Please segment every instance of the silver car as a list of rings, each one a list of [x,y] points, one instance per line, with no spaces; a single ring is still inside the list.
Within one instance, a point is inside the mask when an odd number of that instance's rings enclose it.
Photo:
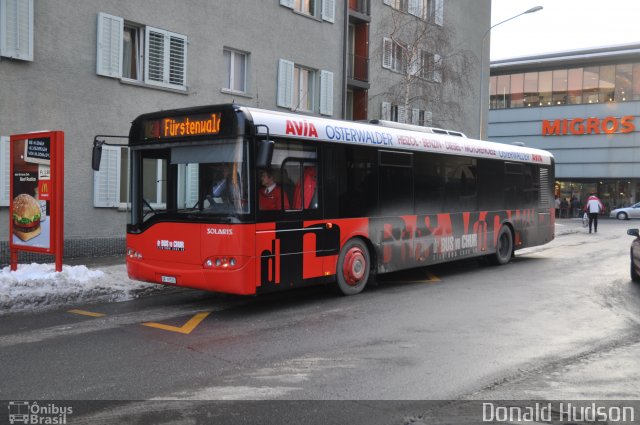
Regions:
[[[640,202],[628,207],[620,208],[615,209],[610,212],[610,218],[616,218],[620,220],[625,220],[633,218],[640,218]]]

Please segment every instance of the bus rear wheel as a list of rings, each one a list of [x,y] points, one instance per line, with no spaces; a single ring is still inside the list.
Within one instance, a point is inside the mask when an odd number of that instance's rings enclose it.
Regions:
[[[347,295],[354,295],[360,293],[365,287],[369,279],[371,264],[369,251],[363,240],[355,238],[348,241],[341,250],[338,259],[336,276],[338,287],[342,294]]]
[[[503,225],[500,230],[496,242],[496,253],[490,257],[491,262],[496,265],[503,265],[509,263],[513,255],[513,237],[512,232],[509,226]]]

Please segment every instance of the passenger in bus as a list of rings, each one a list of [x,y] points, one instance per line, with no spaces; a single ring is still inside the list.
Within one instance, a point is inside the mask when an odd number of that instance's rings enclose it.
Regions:
[[[293,209],[297,210],[302,209],[302,202],[301,195],[304,200],[304,209],[317,209],[318,205],[317,196],[316,166],[305,166],[303,174],[303,180],[296,185],[293,203]]]
[[[260,179],[263,187],[259,191],[259,208],[262,210],[277,210],[282,209],[282,200],[283,202],[282,189],[275,183],[272,170],[262,170],[260,173]],[[284,205],[285,209],[289,208],[288,198],[284,197]]]

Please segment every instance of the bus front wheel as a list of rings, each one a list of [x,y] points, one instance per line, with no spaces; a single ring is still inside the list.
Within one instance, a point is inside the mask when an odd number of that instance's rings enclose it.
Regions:
[[[500,230],[496,242],[496,253],[490,257],[492,263],[496,265],[503,265],[509,263],[513,255],[513,237],[512,232],[509,226],[503,225]]]
[[[338,259],[336,275],[338,287],[343,295],[354,295],[360,293],[365,287],[369,279],[371,265],[369,252],[365,242],[358,238],[355,238],[348,241],[341,250]]]

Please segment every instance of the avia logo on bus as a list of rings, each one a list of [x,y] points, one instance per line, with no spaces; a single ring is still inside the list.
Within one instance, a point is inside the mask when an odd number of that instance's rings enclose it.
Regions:
[[[313,123],[305,121],[300,121],[286,120],[286,134],[291,135],[308,137],[312,137],[319,138],[318,133]]]
[[[553,121],[543,120],[542,125],[542,136],[561,135],[571,135],[600,134],[629,133],[635,131],[634,116],[626,116],[619,118],[611,116],[602,119],[592,117],[585,119],[581,118],[569,119],[558,119]]]

